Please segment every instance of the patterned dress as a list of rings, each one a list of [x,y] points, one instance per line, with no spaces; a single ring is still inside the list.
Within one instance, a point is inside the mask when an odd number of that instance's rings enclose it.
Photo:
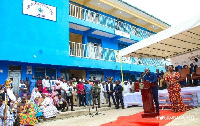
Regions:
[[[33,111],[37,114],[34,116],[38,117],[43,116],[42,110],[40,108],[36,102],[35,102],[31,99],[29,100],[27,100],[28,105],[30,103],[32,103],[35,111]]]
[[[26,103],[25,106],[20,106],[20,112],[22,112],[18,114],[20,119],[20,124],[23,125],[34,125],[38,123],[38,121],[35,116],[36,112],[35,114],[34,107],[35,106],[31,103]]]
[[[180,94],[181,90],[181,85],[178,83],[173,83],[175,84],[168,85],[168,89],[169,97],[171,104],[171,110],[174,112],[181,112],[186,110],[185,105],[184,106],[182,98]],[[172,72],[171,74],[170,72],[166,74],[165,79],[166,81],[171,82],[176,82],[180,77],[180,73],[176,72]]]

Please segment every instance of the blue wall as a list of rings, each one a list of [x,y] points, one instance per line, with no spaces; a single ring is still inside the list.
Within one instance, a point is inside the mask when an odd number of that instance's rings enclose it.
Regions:
[[[23,62],[22,69],[22,76],[23,80],[26,76],[32,76],[30,75],[26,75],[26,66],[32,64],[34,68],[34,66],[40,66],[43,64],[56,66],[77,67],[75,68],[81,67],[85,69],[90,68],[103,69],[108,70],[105,74],[105,76],[114,76],[119,79],[119,73],[114,74],[114,71],[120,71],[121,68],[120,63],[100,60],[87,59],[76,57],[69,57],[69,22],[76,22],[81,25],[86,26],[113,34],[114,34],[114,30],[109,28],[104,27],[99,25],[77,19],[69,16],[69,0],[36,0],[39,2],[56,7],[57,7],[57,20],[56,22],[23,14],[22,12],[23,4],[23,0],[1,0],[0,5],[0,18],[1,16],[0,25],[0,67],[3,71],[3,73],[0,73],[0,78],[7,78],[8,74],[8,65],[21,65]],[[118,46],[117,42],[111,39],[99,36],[92,35],[92,37],[102,38],[102,47],[114,49],[118,50]],[[129,64],[123,64],[123,70],[128,71],[142,71],[148,66]],[[154,67],[150,67],[150,69],[157,69]],[[4,80],[0,79],[0,84]],[[60,73],[58,68],[58,77]],[[84,41],[87,41],[85,36]],[[2,62],[4,61],[11,61],[9,62]]]
[[[1,0],[0,7],[0,18],[1,16],[0,25],[0,40],[1,44],[0,49],[0,56],[0,60],[20,61],[24,62],[37,63],[56,64],[60,64],[58,61],[67,62],[61,59],[65,58],[66,59],[69,53],[69,22],[69,0],[61,0],[57,1],[53,0],[36,0],[39,2],[56,7],[57,7],[57,20],[56,22],[23,14],[22,15],[23,0]],[[55,57],[59,57],[55,61]],[[36,58],[33,56],[36,55]]]

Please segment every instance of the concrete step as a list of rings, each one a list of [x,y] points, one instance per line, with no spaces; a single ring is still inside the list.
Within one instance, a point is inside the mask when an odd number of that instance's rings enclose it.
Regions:
[[[70,111],[71,109],[69,106],[69,110],[65,112],[61,112],[58,114],[57,114],[56,118],[50,118],[45,120],[45,122],[43,119],[41,123],[46,122],[53,121],[61,119],[62,120],[64,119],[76,117],[85,115],[86,116],[93,116],[99,114],[101,114],[102,111],[106,111],[108,110],[115,109],[115,106],[113,105],[110,107],[108,107],[108,104],[101,104],[101,108],[98,108],[98,105],[95,105],[93,110],[92,107],[93,106],[85,106],[87,107],[79,106],[81,107],[74,106],[74,110],[76,111]]]

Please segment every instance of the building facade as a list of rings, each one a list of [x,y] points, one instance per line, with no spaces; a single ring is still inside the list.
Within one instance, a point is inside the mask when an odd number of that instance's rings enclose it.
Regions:
[[[1,0],[0,5],[0,59],[0,84],[4,83],[7,78],[14,78],[13,84],[17,89],[20,80],[35,75],[36,79],[40,76],[44,77],[46,75],[51,77],[54,76],[55,78],[62,75],[67,79],[73,77],[89,79],[89,78],[93,79],[94,78],[104,80],[106,76],[112,77],[116,80],[121,78],[121,63],[124,75],[124,80],[138,78],[147,66],[153,72],[157,69],[164,69],[163,60],[143,58],[122,58],[121,62],[117,51],[139,41],[140,41],[169,27],[169,25],[150,15],[120,0],[59,0],[39,0],[35,1],[27,0]]]

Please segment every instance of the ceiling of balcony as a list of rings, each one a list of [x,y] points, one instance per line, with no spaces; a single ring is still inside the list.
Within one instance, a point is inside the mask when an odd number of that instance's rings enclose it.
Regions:
[[[157,33],[169,27],[171,27],[165,23],[142,11],[137,9],[138,8],[131,7],[128,5],[122,2],[115,0],[70,0],[72,1],[88,7],[94,9],[99,10],[103,12],[114,16],[130,22],[137,25],[145,28],[149,30]]]
[[[69,27],[72,29],[84,32],[88,33],[86,32],[88,31],[89,33],[91,28],[83,26],[76,24],[70,23]],[[115,35],[105,32],[97,30],[92,30],[91,34],[92,34],[105,37],[108,38],[113,38],[117,35]],[[136,41],[126,38],[122,38],[124,37],[116,39],[123,42],[131,43],[135,43]]]

